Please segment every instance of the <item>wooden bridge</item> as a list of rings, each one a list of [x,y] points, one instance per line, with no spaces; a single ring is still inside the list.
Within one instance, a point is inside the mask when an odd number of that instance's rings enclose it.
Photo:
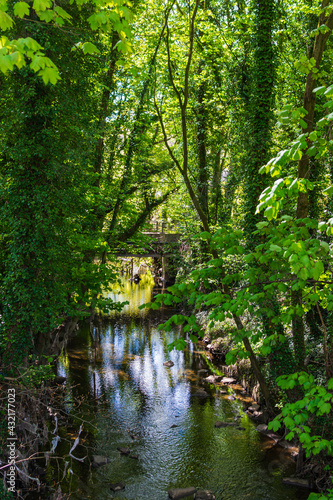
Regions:
[[[181,235],[178,229],[173,225],[165,223],[153,222],[147,228],[147,230],[142,232],[144,239],[141,246],[136,242],[127,242],[125,249],[119,248],[111,254],[130,261],[129,271],[133,279],[134,271],[134,258],[140,259],[149,257],[154,259],[153,267],[154,269],[154,275],[159,277],[165,284],[174,282],[177,270],[176,269],[175,255],[179,249],[177,243]],[[172,252],[170,250],[170,244],[178,249]]]
[[[126,258],[127,257],[143,258],[147,257],[156,258],[160,258],[163,256],[167,257],[171,255],[169,251],[164,251],[165,246],[168,244],[177,243],[181,235],[181,234],[174,225],[162,222],[152,222],[146,230],[141,233],[147,237],[142,243],[142,245],[138,245],[137,242],[127,242],[126,249],[117,249],[113,255]],[[148,242],[150,238],[151,242]]]

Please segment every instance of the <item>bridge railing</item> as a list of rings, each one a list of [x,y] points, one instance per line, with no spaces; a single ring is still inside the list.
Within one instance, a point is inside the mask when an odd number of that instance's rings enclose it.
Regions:
[[[147,232],[166,233],[177,233],[181,232],[179,228],[175,224],[171,222],[153,221],[149,221],[146,227]]]

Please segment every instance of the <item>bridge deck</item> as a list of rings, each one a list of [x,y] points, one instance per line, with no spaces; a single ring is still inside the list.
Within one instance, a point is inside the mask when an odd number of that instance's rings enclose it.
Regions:
[[[163,245],[170,243],[176,243],[179,239],[181,235],[178,233],[169,233],[149,231],[150,232],[143,232],[144,235],[149,236],[153,239],[153,238],[157,241],[152,242],[151,246],[156,248],[149,248],[149,245],[145,248],[142,247],[136,252],[134,247],[131,251],[125,250],[119,250],[108,254],[121,257],[130,257],[143,258],[148,257],[155,258],[159,258],[163,256],[167,257],[172,255],[169,253],[163,253]]]

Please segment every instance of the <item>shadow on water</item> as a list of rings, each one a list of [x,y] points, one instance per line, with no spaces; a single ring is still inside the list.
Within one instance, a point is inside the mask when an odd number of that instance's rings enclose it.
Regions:
[[[259,434],[243,410],[241,402],[229,400],[218,395],[213,388],[203,382],[198,370],[208,368],[202,355],[189,344],[185,352],[174,351],[168,353],[167,346],[178,332],[164,333],[156,329],[162,315],[146,311],[139,312],[137,306],[150,300],[152,282],[144,280],[137,285],[128,283],[119,300],[130,300],[124,312],[102,321],[91,337],[88,325],[83,325],[68,347],[58,367],[58,373],[67,377],[67,397],[69,410],[73,399],[83,397],[80,409],[81,417],[87,421],[84,427],[87,432],[80,456],[97,454],[109,457],[109,463],[97,469],[90,468],[87,458],[84,464],[73,460],[70,465],[74,473],[71,479],[71,499],[92,498],[98,500],[115,498],[131,500],[165,500],[169,488],[193,486],[213,490],[217,500],[279,500],[306,499],[308,494],[281,484],[282,476],[293,474],[294,464],[284,451],[272,447],[272,443]],[[215,428],[213,423],[217,420],[233,422],[238,414],[242,430],[235,427]],[[116,447],[129,447],[132,454],[139,456],[139,461],[120,454]],[[126,486],[124,491],[112,493],[108,483],[123,482]],[[208,397],[197,397],[196,392],[203,387],[208,393]],[[170,369],[162,364],[169,359],[175,363]]]

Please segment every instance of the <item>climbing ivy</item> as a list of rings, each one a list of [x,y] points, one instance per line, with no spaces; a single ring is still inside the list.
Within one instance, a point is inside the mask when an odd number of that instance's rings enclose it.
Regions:
[[[244,221],[244,226],[248,236],[249,244],[253,246],[255,225],[259,220],[255,214],[259,196],[265,185],[264,177],[259,175],[259,169],[269,158],[272,140],[272,124],[275,94],[276,71],[277,57],[273,39],[273,31],[275,27],[277,14],[274,0],[255,0],[254,7],[253,57],[251,72],[252,78],[250,96],[246,104],[246,112],[248,119],[244,133],[246,140],[246,152],[244,156],[244,188],[245,201],[244,210],[245,214]]]

